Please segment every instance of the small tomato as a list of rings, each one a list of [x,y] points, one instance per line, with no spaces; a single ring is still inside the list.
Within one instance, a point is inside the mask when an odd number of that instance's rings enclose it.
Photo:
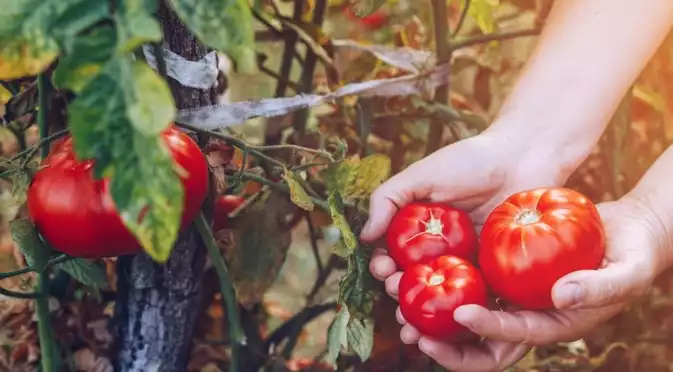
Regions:
[[[388,21],[388,15],[384,10],[380,9],[367,15],[363,17],[359,17],[353,10],[352,6],[347,6],[344,11],[349,19],[355,21],[363,27],[370,30],[376,30],[384,26]]]
[[[79,161],[75,156],[72,137],[54,145],[52,152],[42,162],[43,168],[36,173],[28,189],[27,196],[27,208],[31,219],[38,230],[56,250],[75,257],[96,258],[116,256],[137,253],[143,249],[133,235],[125,226],[114,204],[109,188],[110,178],[95,180],[93,176],[93,160]],[[179,175],[184,191],[184,206],[181,223],[183,228],[191,223],[199,211],[208,190],[208,169],[206,161],[198,146],[190,137],[172,126],[161,133],[161,137],[166,145],[175,164],[184,170]]]
[[[399,268],[403,269],[415,263],[426,263],[442,255],[451,255],[471,259],[475,256],[477,248],[477,233],[468,215],[463,211],[441,203],[412,202],[399,209],[392,219],[386,233],[386,241],[389,255],[393,258]]]
[[[213,218],[213,231],[218,231],[223,229],[227,227],[229,220],[228,215],[239,207],[245,200],[242,196],[234,195],[223,195],[218,197],[216,201]]]
[[[463,305],[472,304],[486,306],[488,299],[488,291],[484,280],[480,272],[466,260],[453,256],[442,256],[427,264],[415,264],[404,271],[399,284],[399,296],[400,310],[406,321],[424,334],[440,340],[451,341],[456,341],[471,333],[453,319],[454,310]]]
[[[564,188],[540,188],[514,194],[493,210],[486,220],[481,233],[478,261],[485,278],[493,292],[504,300],[528,309],[536,310],[553,308],[551,290],[556,281],[569,273],[580,270],[593,270],[599,268],[605,254],[605,240],[603,226],[597,209],[587,197],[575,191]]]

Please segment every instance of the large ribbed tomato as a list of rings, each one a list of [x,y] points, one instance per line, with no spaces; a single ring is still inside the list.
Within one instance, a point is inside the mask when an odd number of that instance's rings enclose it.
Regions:
[[[472,260],[476,254],[477,246],[477,233],[467,213],[443,203],[412,202],[399,209],[392,219],[386,233],[386,241],[388,253],[400,269],[404,269],[409,266],[416,263],[426,263],[442,255],[452,255]]]
[[[480,272],[466,260],[453,256],[442,256],[427,264],[415,264],[404,271],[399,283],[399,296],[400,310],[406,321],[422,333],[437,339],[449,341],[457,341],[469,334],[468,330],[454,320],[453,314],[456,309],[463,305],[474,304],[486,306],[488,299],[488,290]]]
[[[39,231],[54,248],[71,256],[93,258],[115,256],[141,252],[141,247],[130,231],[124,226],[109,192],[109,179],[94,180],[93,175],[93,161],[78,161],[74,155],[72,137],[52,148],[52,152],[42,162],[43,168],[37,172],[28,189],[27,204],[30,217]],[[182,227],[187,226],[196,216],[205,198],[208,187],[208,169],[206,161],[198,146],[190,137],[172,126],[160,134],[174,161],[184,172],[179,172],[185,194]]]
[[[598,269],[606,252],[603,226],[597,209],[587,197],[573,190],[562,188],[541,188],[514,194],[493,210],[486,220],[481,233],[478,258],[480,267],[486,280],[493,292],[504,300],[529,309],[544,309],[553,308],[551,293],[552,287],[558,279],[574,271]]]

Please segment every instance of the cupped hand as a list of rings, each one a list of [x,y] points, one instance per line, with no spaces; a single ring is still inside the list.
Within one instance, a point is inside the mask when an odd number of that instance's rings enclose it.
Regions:
[[[607,250],[603,265],[600,269],[574,272],[558,280],[551,292],[556,309],[547,311],[494,311],[475,305],[468,305],[458,308],[454,314],[454,319],[485,339],[480,342],[454,344],[439,342],[423,336],[405,322],[398,309],[398,319],[404,326],[401,337],[405,343],[418,343],[420,349],[448,369],[461,372],[500,371],[515,363],[533,346],[578,339],[597,325],[619,313],[629,302],[647,291],[658,273],[665,268],[662,258],[662,235],[647,206],[636,199],[626,196],[619,201],[599,204],[598,208],[605,227]],[[400,274],[387,278],[387,289],[395,296]]]

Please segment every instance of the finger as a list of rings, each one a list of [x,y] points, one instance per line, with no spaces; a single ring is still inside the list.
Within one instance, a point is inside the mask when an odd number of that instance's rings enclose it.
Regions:
[[[396,318],[399,324],[403,325],[407,323],[406,320],[401,312],[401,308],[398,306],[396,310]]]
[[[408,345],[418,343],[422,336],[421,333],[409,324],[405,324],[402,328],[400,332],[400,338],[402,342]]]
[[[397,300],[398,298],[398,294],[399,282],[401,278],[402,274],[402,272],[397,272],[385,279],[385,283],[386,292],[392,297]]]
[[[489,340],[482,343],[461,343],[457,344],[443,343],[423,336],[418,342],[420,350],[444,367],[449,370],[459,372],[484,372],[499,371],[519,361],[530,349],[524,345],[510,343],[498,341]]]
[[[370,271],[375,278],[379,280],[383,281],[393,274],[398,270],[396,265],[393,259],[389,256],[388,256],[386,251],[382,249],[378,249],[374,251],[369,267]]]
[[[454,313],[454,319],[478,335],[491,339],[537,346],[562,341],[569,341],[574,340],[602,321],[607,319],[618,313],[621,309],[620,305],[598,309],[594,311],[585,311],[571,310],[562,312],[554,311],[518,311],[514,312],[492,311],[477,305],[466,305],[458,308]]]
[[[426,178],[416,176],[415,166],[411,166],[404,171],[394,176],[377,188],[372,194],[370,199],[369,218],[361,233],[360,238],[365,241],[374,241],[384,234],[392,218],[398,209],[416,199],[423,199],[425,195],[428,191],[421,181]]]
[[[626,264],[613,264],[599,270],[585,270],[573,272],[558,280],[552,290],[552,296],[556,309],[594,308],[606,306],[624,302],[635,296],[642,294],[646,289],[643,285],[649,282],[650,273],[651,269],[634,263]]]

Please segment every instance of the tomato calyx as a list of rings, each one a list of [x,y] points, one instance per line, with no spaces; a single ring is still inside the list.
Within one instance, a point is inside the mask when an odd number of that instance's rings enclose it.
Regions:
[[[537,210],[531,209],[524,209],[515,216],[514,221],[518,224],[524,226],[533,224],[538,223],[541,219],[541,214]]]
[[[420,236],[424,235],[441,236],[444,240],[448,240],[444,235],[443,230],[444,226],[441,220],[434,217],[432,210],[429,210],[430,217],[427,221],[419,220],[425,227],[425,231],[420,232],[412,236],[405,241],[406,243]]]
[[[445,276],[439,273],[432,273],[428,280],[428,284],[432,286],[436,286],[440,285],[445,282]]]

